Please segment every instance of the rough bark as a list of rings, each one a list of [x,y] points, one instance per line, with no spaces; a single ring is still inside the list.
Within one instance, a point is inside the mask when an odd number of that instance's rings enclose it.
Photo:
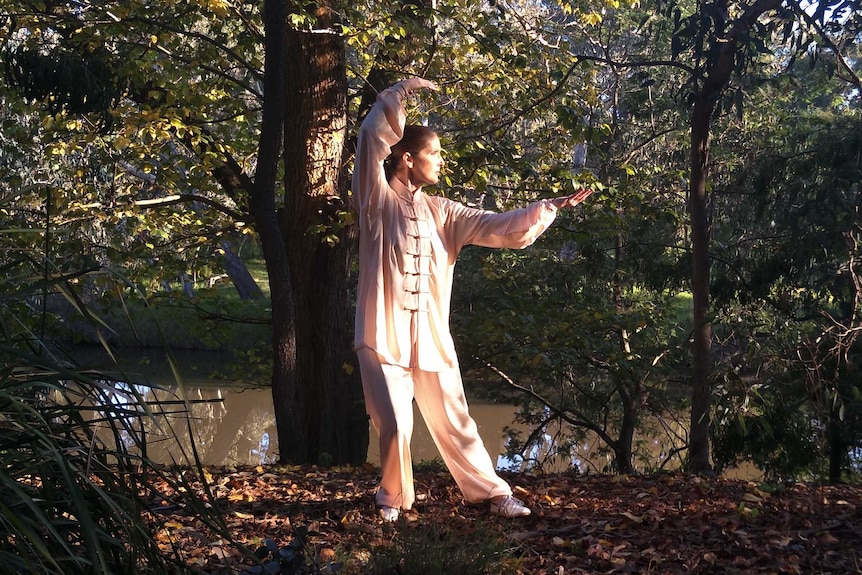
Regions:
[[[302,443],[283,446],[279,435],[282,460],[303,463],[362,464],[367,456],[368,424],[352,347],[352,302],[349,273],[353,240],[351,227],[340,229],[337,225],[338,211],[349,209],[345,146],[347,123],[347,90],[345,49],[341,35],[324,32],[336,22],[336,15],[322,2],[316,10],[318,32],[288,30],[286,38],[287,58],[286,75],[290,80],[285,105],[285,208],[281,218],[285,244],[289,246],[291,279],[296,306],[296,343],[297,361],[296,417],[298,425],[307,432]],[[313,230],[321,226],[338,239],[334,246],[324,241],[324,235]]]

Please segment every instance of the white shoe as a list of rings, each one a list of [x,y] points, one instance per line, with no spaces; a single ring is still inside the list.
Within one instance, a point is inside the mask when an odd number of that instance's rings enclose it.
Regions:
[[[510,495],[508,496],[502,496],[491,499],[490,511],[493,514],[509,518],[530,516],[531,510],[525,506],[523,502]]]
[[[400,513],[398,508],[387,506],[379,506],[378,509],[380,515],[384,522],[394,522],[398,520]]]

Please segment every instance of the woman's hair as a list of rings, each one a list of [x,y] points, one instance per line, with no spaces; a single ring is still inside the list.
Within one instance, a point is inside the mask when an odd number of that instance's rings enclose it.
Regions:
[[[425,126],[417,125],[406,125],[404,131],[402,139],[390,148],[390,154],[384,162],[384,166],[387,179],[390,179],[401,163],[404,153],[408,152],[415,155],[425,148],[438,135],[434,130]]]

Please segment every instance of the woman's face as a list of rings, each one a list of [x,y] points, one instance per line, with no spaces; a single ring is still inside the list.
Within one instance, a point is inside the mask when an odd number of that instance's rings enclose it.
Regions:
[[[409,174],[410,180],[415,186],[431,185],[438,184],[440,173],[444,164],[439,138],[436,135],[431,138],[423,149],[414,155],[411,154],[407,160],[407,166],[410,172]]]

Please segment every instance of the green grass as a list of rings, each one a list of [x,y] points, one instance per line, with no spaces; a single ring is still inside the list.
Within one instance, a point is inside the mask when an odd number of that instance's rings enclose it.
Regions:
[[[692,325],[692,294],[689,292],[679,292],[672,298],[672,308],[674,312],[672,317],[674,322],[679,325],[686,326]]]
[[[244,261],[250,274],[260,288],[264,295],[264,299],[269,300],[270,296],[270,290],[268,276],[265,261],[261,258],[245,259]],[[229,278],[221,278],[214,286],[215,294],[226,301],[241,301],[232,283]],[[205,292],[210,291],[209,280],[205,282],[200,282],[195,285],[195,289],[201,292]]]

